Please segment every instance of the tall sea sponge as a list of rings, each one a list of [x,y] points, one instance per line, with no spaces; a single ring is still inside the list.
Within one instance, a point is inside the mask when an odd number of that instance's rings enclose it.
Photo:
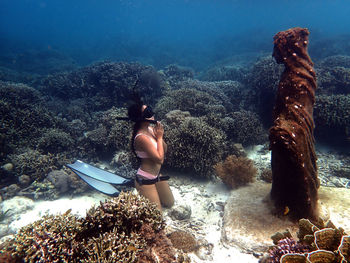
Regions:
[[[236,188],[247,184],[254,181],[255,175],[256,177],[257,170],[254,166],[253,161],[246,157],[238,157],[234,155],[229,155],[224,162],[219,163],[214,166],[217,176],[227,185],[231,188]]]

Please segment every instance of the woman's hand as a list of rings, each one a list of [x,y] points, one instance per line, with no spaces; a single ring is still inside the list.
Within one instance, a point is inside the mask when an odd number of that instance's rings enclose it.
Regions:
[[[158,121],[154,128],[154,134],[157,140],[159,139],[163,139],[164,132],[164,128],[162,124]]]

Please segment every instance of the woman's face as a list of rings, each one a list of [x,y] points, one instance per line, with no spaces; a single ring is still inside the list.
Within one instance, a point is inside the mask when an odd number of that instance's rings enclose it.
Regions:
[[[151,120],[155,120],[153,112],[150,106],[149,108],[149,112],[147,112],[149,115],[150,111],[153,115],[150,117],[144,119]],[[143,113],[148,106],[147,105],[143,105],[142,107],[142,111]]]

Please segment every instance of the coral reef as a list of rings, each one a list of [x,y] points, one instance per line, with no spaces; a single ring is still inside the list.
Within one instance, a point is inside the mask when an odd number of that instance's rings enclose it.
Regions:
[[[42,135],[38,141],[37,148],[39,150],[43,153],[46,154],[50,153],[54,154],[71,151],[75,148],[75,142],[69,134],[62,130],[51,128],[52,129],[43,130],[43,134]]]
[[[350,137],[350,95],[321,95],[317,97],[317,102],[314,108],[314,118],[316,126],[315,131],[315,136],[319,139],[329,142],[338,142],[342,143],[346,142],[346,138]]]
[[[213,172],[213,165],[220,161],[222,156],[224,153],[223,145],[225,140],[225,134],[221,131],[208,125],[207,123],[200,118],[186,117],[183,122],[176,126],[169,126],[169,127],[165,134],[165,140],[169,143],[168,148],[169,148],[165,165],[168,168],[191,172],[198,176],[210,177]]]
[[[155,205],[150,205],[150,202],[145,198],[141,196],[125,192],[122,192],[117,198],[106,201],[96,208],[94,207],[89,210],[82,224],[82,230],[79,236],[79,239],[83,239],[87,236],[98,236],[100,232],[108,232],[117,227],[119,232],[123,232],[128,235],[132,232],[139,232],[143,224],[150,224],[155,231],[158,231],[164,228],[165,224],[162,217],[161,213]]]
[[[167,66],[162,70],[159,72],[165,76],[166,80],[169,84],[171,86],[175,85],[178,82],[183,81],[194,78],[194,73],[192,69],[190,68],[182,67],[178,65],[173,64]]]
[[[54,127],[58,124],[58,119],[51,115],[45,106],[40,93],[36,90],[24,84],[17,84],[6,82],[0,82],[0,114],[2,117],[2,124],[0,128],[2,140],[4,145],[1,148],[2,152],[0,156],[15,152],[24,147],[35,147],[38,140],[44,131],[42,129]]]
[[[319,219],[316,226],[307,219],[299,219],[299,230],[297,234],[299,240],[295,242],[294,238],[284,238],[278,241],[277,246],[270,248],[267,262],[272,262],[270,263],[279,262],[285,263],[292,262],[305,262],[315,263],[319,262],[340,263],[345,263],[350,261],[350,236],[347,235],[342,228],[338,228],[330,221],[323,221]]]
[[[262,119],[263,123],[267,126],[271,126],[272,120],[271,116],[273,110],[272,106],[274,102],[280,76],[283,70],[283,66],[279,65],[270,57],[263,57],[258,60],[254,65],[251,71],[248,76],[246,86],[250,88],[250,95],[253,100],[252,105],[256,105],[256,109],[252,109],[257,111]]]
[[[286,254],[296,254],[294,253],[302,254],[310,251],[310,248],[306,245],[304,245],[301,243],[296,242],[294,239],[288,237],[283,239],[279,240],[277,246],[270,250],[269,252],[269,256],[271,260],[268,262],[275,263],[279,263],[282,256]]]
[[[245,146],[256,144],[261,144],[267,140],[266,131],[263,127],[262,123],[258,115],[250,111],[241,110],[236,112],[229,113],[226,117],[221,119],[217,122],[221,128],[226,134],[228,139],[233,142],[242,144]]]
[[[44,179],[50,171],[61,168],[67,161],[63,156],[59,155],[47,154],[48,155],[42,154],[38,151],[30,149],[20,154],[14,154],[9,156],[9,158],[14,165],[14,169],[18,175],[24,175],[30,176],[32,181]]]
[[[255,175],[256,177],[257,170],[254,166],[253,161],[246,157],[238,157],[234,155],[230,155],[222,162],[217,163],[214,167],[217,175],[226,185],[233,189],[247,184],[254,181]]]
[[[207,71],[201,76],[201,79],[205,81],[224,81],[229,80],[240,81],[244,80],[246,74],[247,74],[246,70],[242,67],[237,66],[233,65],[234,66],[230,65],[231,66],[220,66],[212,68],[211,68]]]
[[[181,262],[176,260],[176,252],[170,241],[164,233],[165,224],[160,211],[147,198],[129,193],[121,193],[119,197],[109,200],[90,210],[85,218],[78,218],[69,211],[61,215],[48,215],[37,221],[20,229],[13,239],[8,241],[0,250],[2,256],[13,262],[17,259],[22,259],[26,262],[159,262]]]
[[[122,106],[131,99],[132,89],[136,86],[140,93],[144,95],[144,99],[149,104],[153,104],[157,98],[161,95],[163,87],[162,81],[156,71],[150,66],[146,66],[136,63],[113,63],[102,62],[68,73],[61,73],[50,76],[43,81],[41,89],[44,93],[57,98],[73,100],[73,99],[84,98],[88,107],[89,111],[106,110],[114,106]]]
[[[314,139],[313,134],[314,124],[312,115],[315,98],[316,80],[313,64],[307,52],[308,37],[309,33],[307,29],[298,28],[294,28],[286,31],[280,32],[274,37],[274,50],[273,55],[277,62],[285,64],[285,69],[281,77],[278,89],[276,101],[274,109],[274,124],[270,131],[269,137],[270,141],[270,148],[272,152],[271,162],[273,174],[271,197],[274,202],[276,209],[276,213],[282,215],[287,207],[290,212],[289,214],[292,219],[309,218],[317,218],[317,206],[319,181],[317,177],[316,156],[314,148]]]
[[[339,67],[334,67],[330,68],[318,68],[316,72],[317,72],[317,76],[319,76],[318,84],[320,89],[320,94],[330,95],[335,94],[349,94],[350,88],[350,66],[349,68]]]
[[[27,262],[73,262],[73,260],[77,255],[78,251],[83,249],[82,244],[74,242],[76,234],[78,233],[80,226],[79,220],[68,211],[64,214],[56,216],[45,216],[41,219],[20,229],[13,240],[7,244],[5,251],[12,251],[12,256],[22,258]]]
[[[157,103],[155,109],[158,118],[161,119],[170,111],[175,110],[188,111],[193,116],[199,117],[207,114],[213,111],[221,115],[225,113],[225,109],[221,106],[221,102],[206,92],[202,91],[192,88],[181,88],[176,90],[172,90],[166,93],[166,96],[162,97]]]

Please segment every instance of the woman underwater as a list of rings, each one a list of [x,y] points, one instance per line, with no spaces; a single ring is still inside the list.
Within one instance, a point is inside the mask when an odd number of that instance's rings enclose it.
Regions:
[[[167,144],[163,141],[164,128],[160,122],[157,122],[153,128],[150,122],[154,122],[154,114],[151,107],[144,105],[140,102],[129,107],[128,112],[129,119],[135,122],[131,143],[136,156],[141,159],[141,164],[136,174],[135,185],[139,193],[147,198],[156,204],[161,211],[162,206],[167,207],[171,207],[174,203],[174,198],[167,181],[170,177],[166,176],[162,176],[159,172],[164,161],[164,157],[167,150]]]

